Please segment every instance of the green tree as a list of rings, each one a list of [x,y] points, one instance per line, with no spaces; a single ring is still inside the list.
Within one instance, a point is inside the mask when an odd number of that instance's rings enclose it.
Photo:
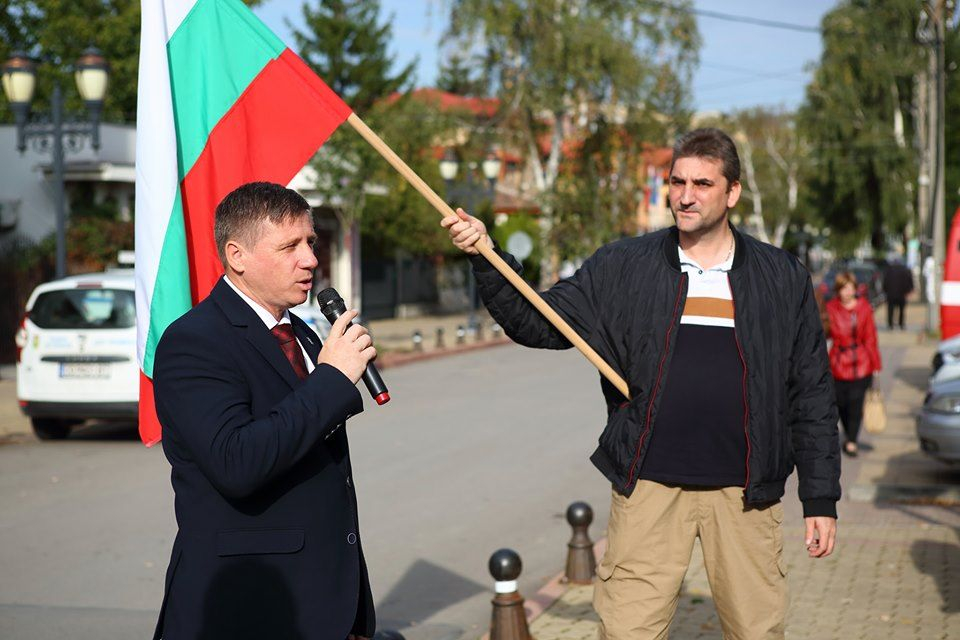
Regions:
[[[459,255],[439,225],[439,214],[417,191],[364,142],[365,152],[375,156],[370,163],[372,170],[366,184],[368,193],[360,220],[362,232],[381,255],[390,255],[397,249],[416,255],[430,256],[444,254]],[[463,122],[464,115],[453,112],[441,112],[435,105],[408,94],[395,102],[376,105],[369,117],[386,143],[422,178],[442,194],[437,157],[434,152],[443,134],[453,131]],[[344,135],[358,136],[352,131],[344,131]]]
[[[822,22],[824,48],[800,114],[801,128],[809,142],[815,169],[811,191],[816,194],[815,204],[824,223],[833,229],[832,242],[849,247],[868,236],[875,252],[883,252],[886,234],[902,234],[913,213],[913,184],[917,175],[917,151],[911,146],[915,129],[911,108],[915,96],[914,77],[923,67],[927,56],[915,38],[921,8],[912,0],[846,0],[825,15]]]
[[[806,223],[802,192],[806,190],[810,167],[807,140],[796,125],[796,114],[780,110],[759,107],[738,111],[722,119],[716,125],[730,131],[739,148],[743,192],[737,209],[748,231],[777,246],[783,246],[787,231],[791,224]]]
[[[439,72],[436,83],[438,89],[454,94],[464,96],[483,96],[487,95],[488,83],[482,74],[476,74],[474,65],[468,64],[466,57],[458,53],[452,53],[449,58],[449,62],[440,64]]]
[[[391,34],[389,22],[379,25],[379,3],[374,0],[324,0],[314,8],[303,4],[305,29],[293,33],[304,59],[420,176],[436,185],[439,181],[436,160],[431,153],[443,132],[452,126],[450,116],[443,114],[433,105],[414,99],[407,93],[415,64],[411,63],[396,73],[392,73],[393,59],[385,54]],[[331,136],[311,163],[319,175],[317,187],[327,202],[333,204],[345,230],[349,230],[358,220],[364,233],[372,236],[369,243],[389,255],[393,248],[402,248],[416,254],[430,254],[442,248],[436,212],[350,127],[343,127]]]
[[[136,117],[136,103],[140,24],[140,0],[5,0],[4,10],[0,17],[0,60],[6,60],[13,50],[22,50],[40,59],[37,89],[33,107],[38,112],[47,112],[54,78],[59,79],[64,90],[65,105],[68,112],[83,112],[83,103],[76,90],[71,67],[87,47],[96,46],[109,62],[111,69],[110,85],[105,101],[103,118],[112,121],[133,122]],[[10,122],[13,118],[5,101],[0,102],[0,121]],[[243,0],[250,6],[258,5],[263,0]]]
[[[301,9],[305,30],[293,30],[293,36],[301,56],[356,113],[362,115],[378,101],[409,86],[416,64],[416,59],[394,75],[391,71],[396,60],[386,52],[392,30],[388,21],[379,26],[380,6],[378,0],[317,0],[315,8],[304,2]],[[289,28],[294,26],[287,20]]]
[[[960,207],[960,27],[956,24],[951,24],[946,31],[945,56],[946,77],[945,86],[945,137],[946,175],[945,200],[947,224],[951,221],[953,213]]]
[[[700,38],[687,1],[670,4],[644,0],[611,0],[602,2],[541,0],[451,0],[449,38],[466,50],[483,46],[485,65],[506,109],[504,116],[516,127],[519,146],[526,150],[530,171],[540,195],[543,225],[548,230],[556,223],[557,185],[565,150],[586,131],[592,133],[607,123],[625,127],[636,139],[667,137],[667,131],[686,121],[689,96],[682,91],[696,61]],[[624,171],[606,182],[630,193],[632,176]],[[596,166],[603,170],[628,166],[622,158],[611,157]],[[554,252],[543,270],[545,281],[555,276],[558,256]],[[569,186],[594,189],[590,173],[580,173],[583,179]],[[608,213],[584,211],[603,217]],[[616,152],[623,153],[629,147],[620,147]]]
[[[641,136],[631,132],[631,128],[598,117],[584,137],[573,146],[568,146],[568,157],[562,162],[550,203],[552,218],[550,239],[559,259],[575,260],[591,253],[598,246],[615,238],[636,234],[636,210],[641,191],[633,178],[640,170],[641,152],[644,145]]]

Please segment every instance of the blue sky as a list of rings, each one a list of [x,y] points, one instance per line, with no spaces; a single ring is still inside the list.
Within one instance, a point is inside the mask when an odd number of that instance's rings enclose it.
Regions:
[[[804,88],[810,77],[808,67],[819,59],[821,44],[820,35],[699,16],[698,21],[703,43],[700,54],[700,66],[692,81],[693,104],[696,110],[727,110],[745,108],[758,105],[795,107],[803,100]],[[436,79],[440,42],[447,20],[447,3],[442,0],[381,0],[381,20],[392,17],[393,40],[391,50],[400,66],[418,56],[417,86],[429,86]],[[823,15],[836,4],[836,0],[695,0],[694,5],[699,10],[746,16],[758,19],[814,26],[818,26]],[[267,0],[256,12],[289,46],[293,40],[283,18],[300,25],[301,0]],[[308,0],[313,6],[317,0]]]

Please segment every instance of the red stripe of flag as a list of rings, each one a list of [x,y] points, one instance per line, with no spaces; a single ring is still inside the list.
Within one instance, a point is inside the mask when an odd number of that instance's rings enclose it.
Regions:
[[[246,182],[267,181],[287,185],[332,133],[352,113],[349,107],[297,56],[288,49],[263,69],[211,132],[203,151],[181,184],[191,279],[191,292],[195,304],[206,296],[223,273],[213,237],[213,222],[216,205],[231,191]]]
[[[202,153],[181,184],[181,188],[190,270],[191,293],[194,304],[206,296],[223,273],[213,236],[215,206],[231,191],[246,182],[267,181],[287,185],[326,140],[353,112],[298,56],[287,49],[276,59],[267,64],[210,133]],[[149,447],[161,440],[161,427],[156,416],[152,381],[140,372],[140,433],[144,443]]]
[[[139,420],[138,428],[142,440],[146,447],[151,447],[160,441],[162,429],[156,414],[155,401],[152,380],[140,370],[139,375],[139,404],[138,408]]]

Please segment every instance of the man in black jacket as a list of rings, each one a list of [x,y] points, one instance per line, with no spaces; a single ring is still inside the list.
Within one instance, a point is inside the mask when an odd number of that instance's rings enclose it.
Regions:
[[[591,460],[613,485],[607,550],[598,568],[594,600],[605,638],[662,638],[672,619],[695,539],[700,539],[710,585],[726,638],[783,638],[786,607],[786,573],[782,555],[782,498],[785,481],[796,465],[806,527],[805,544],[811,557],[826,557],[834,549],[840,466],[836,408],[822,329],[810,277],[794,256],[733,230],[727,214],[741,195],[739,158],[731,138],[717,129],[700,129],[680,137],[674,148],[669,188],[675,228],[605,245],[575,273],[542,295],[629,384],[631,399],[624,398],[604,379],[600,379],[609,418]],[[490,242],[483,223],[461,211],[441,221],[456,246],[470,254],[482,298],[495,319],[516,342],[532,347],[562,349],[572,345],[477,253],[476,242]],[[517,271],[521,268],[511,255],[500,253]]]
[[[324,346],[309,326],[287,310],[307,300],[317,262],[312,246],[316,238],[309,206],[299,194],[274,183],[251,183],[234,190],[217,206],[214,233],[225,274],[207,298],[168,327],[157,346],[154,374],[155,403],[162,428],[164,453],[171,464],[178,532],[173,547],[155,638],[168,640],[231,639],[343,640],[353,635],[369,637],[375,632],[372,598],[359,537],[357,507],[344,422],[362,411],[362,400],[355,386],[375,352],[365,329],[349,324],[357,312],[346,312],[333,326]]]
[[[892,330],[894,326],[894,316],[896,311],[898,320],[897,325],[901,330],[905,329],[905,307],[907,298],[914,288],[912,271],[897,256],[885,269],[883,275],[883,287],[886,299],[887,311],[888,329]]]

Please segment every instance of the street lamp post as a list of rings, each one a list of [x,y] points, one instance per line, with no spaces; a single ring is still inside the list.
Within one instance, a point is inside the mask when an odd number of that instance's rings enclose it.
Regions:
[[[94,150],[100,147],[99,129],[100,117],[109,77],[109,66],[97,49],[91,47],[84,52],[74,67],[76,84],[87,110],[87,119],[64,118],[62,89],[59,80],[55,80],[51,97],[51,114],[31,117],[31,104],[36,84],[36,62],[25,53],[15,52],[2,68],[3,89],[14,115],[17,131],[17,148],[22,154],[26,149],[27,142],[31,140],[38,151],[51,153],[53,162],[55,211],[56,217],[56,278],[66,276],[66,267],[65,156],[66,150],[77,151],[82,147],[83,139],[89,135]]]
[[[452,150],[447,150],[439,164],[440,173],[445,185],[446,199],[462,202],[464,206],[472,215],[475,211],[475,207],[485,198],[493,201],[497,179],[500,173],[501,162],[493,151],[488,152],[484,160],[480,162],[480,169],[486,181],[485,185],[475,181],[476,162],[469,162],[463,181],[456,181],[460,163]],[[476,299],[476,282],[471,269],[468,268],[468,296],[469,300],[468,317],[468,327],[475,332],[477,327],[475,303]]]

